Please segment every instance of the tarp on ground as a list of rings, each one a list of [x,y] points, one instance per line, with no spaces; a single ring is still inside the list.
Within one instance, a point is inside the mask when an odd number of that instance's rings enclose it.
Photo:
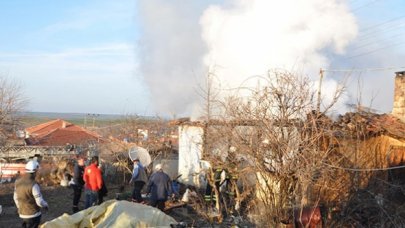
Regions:
[[[62,227],[71,228],[114,227],[170,227],[170,224],[178,224],[175,220],[158,209],[150,206],[126,201],[109,200],[98,206],[94,206],[87,209],[71,215],[65,214],[53,220],[44,223],[41,227],[44,228],[58,228]]]

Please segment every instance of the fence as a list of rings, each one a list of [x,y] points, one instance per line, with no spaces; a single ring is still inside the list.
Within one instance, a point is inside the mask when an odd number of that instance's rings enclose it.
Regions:
[[[21,174],[25,173],[25,163],[0,163],[0,183],[7,181],[9,182],[18,175]]]

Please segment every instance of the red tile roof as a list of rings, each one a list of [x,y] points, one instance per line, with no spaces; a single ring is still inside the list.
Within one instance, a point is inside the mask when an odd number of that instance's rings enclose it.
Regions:
[[[56,119],[58,120],[54,120],[28,128],[26,130],[30,137],[26,142],[31,145],[54,146],[63,146],[68,144],[75,145],[86,144],[90,142],[104,142],[100,135],[94,132],[89,131],[81,127],[60,119]]]
[[[74,124],[72,124],[66,121],[59,119],[58,119],[44,123],[31,127],[25,129],[25,130],[30,136],[35,137],[41,137],[48,134],[57,129],[62,128],[67,128]]]

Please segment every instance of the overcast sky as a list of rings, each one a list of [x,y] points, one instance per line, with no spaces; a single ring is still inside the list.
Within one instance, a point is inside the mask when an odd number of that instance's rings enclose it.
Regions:
[[[349,80],[349,89],[341,105],[356,103],[361,88],[362,102],[381,112],[390,112],[392,107],[394,72],[404,70],[405,36],[405,3],[400,0],[309,0],[305,1],[287,0],[283,1],[267,0],[224,0],[198,1],[164,0],[93,0],[87,1],[15,0],[0,2],[0,74],[21,83],[25,96],[29,98],[28,111],[111,114],[170,115],[189,115],[199,107],[198,89],[204,76],[209,71],[215,71],[223,88],[236,86],[252,75],[265,74],[266,70],[273,68],[299,69],[316,81],[318,68],[331,69],[354,69]],[[325,90],[334,87],[347,72],[326,72]],[[384,70],[370,70],[370,68],[388,68]]]

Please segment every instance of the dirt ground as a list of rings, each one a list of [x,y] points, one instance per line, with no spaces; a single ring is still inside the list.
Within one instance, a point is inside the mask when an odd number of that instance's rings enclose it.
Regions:
[[[72,207],[73,191],[71,188],[59,186],[41,186],[41,191],[45,200],[49,203],[49,210],[42,213],[41,223],[49,221],[62,215],[65,213],[72,214]],[[5,227],[10,228],[17,227],[21,227],[21,219],[18,217],[17,210],[14,203],[13,198],[14,183],[4,183],[0,185],[0,206],[2,204],[3,212],[0,216],[0,228]],[[200,217],[195,214],[190,207],[183,207],[174,209],[168,212],[168,215],[172,216],[177,222],[185,222],[188,227],[210,227],[210,225]],[[104,199],[106,200],[115,199],[119,187],[108,185],[108,195]],[[124,192],[130,194],[132,186],[126,186]],[[82,194],[81,200],[79,207],[83,208],[84,204],[84,194]]]
[[[45,222],[53,219],[60,216],[65,213],[71,214],[72,208],[73,190],[70,188],[59,186],[41,186],[41,191],[45,200],[49,203],[49,210],[42,213],[41,222]],[[14,183],[7,183],[5,184],[0,184],[0,206],[2,204],[3,212],[0,216],[0,227],[21,227],[21,221],[17,214],[17,210],[14,203],[13,199],[13,195]],[[117,189],[111,188],[105,200],[114,199],[116,190]],[[81,201],[79,205],[82,209],[84,205],[84,194],[82,194]]]
[[[65,213],[70,213],[72,206],[72,197],[73,190],[65,187],[56,186],[52,186],[48,187],[41,186],[41,191],[45,200],[49,203],[49,210],[42,213],[42,222],[50,220],[59,216]],[[3,212],[0,216],[0,227],[21,227],[21,221],[17,214],[17,210],[14,203],[13,198],[13,193],[14,183],[9,183],[5,184],[0,184],[0,203],[3,208]]]

